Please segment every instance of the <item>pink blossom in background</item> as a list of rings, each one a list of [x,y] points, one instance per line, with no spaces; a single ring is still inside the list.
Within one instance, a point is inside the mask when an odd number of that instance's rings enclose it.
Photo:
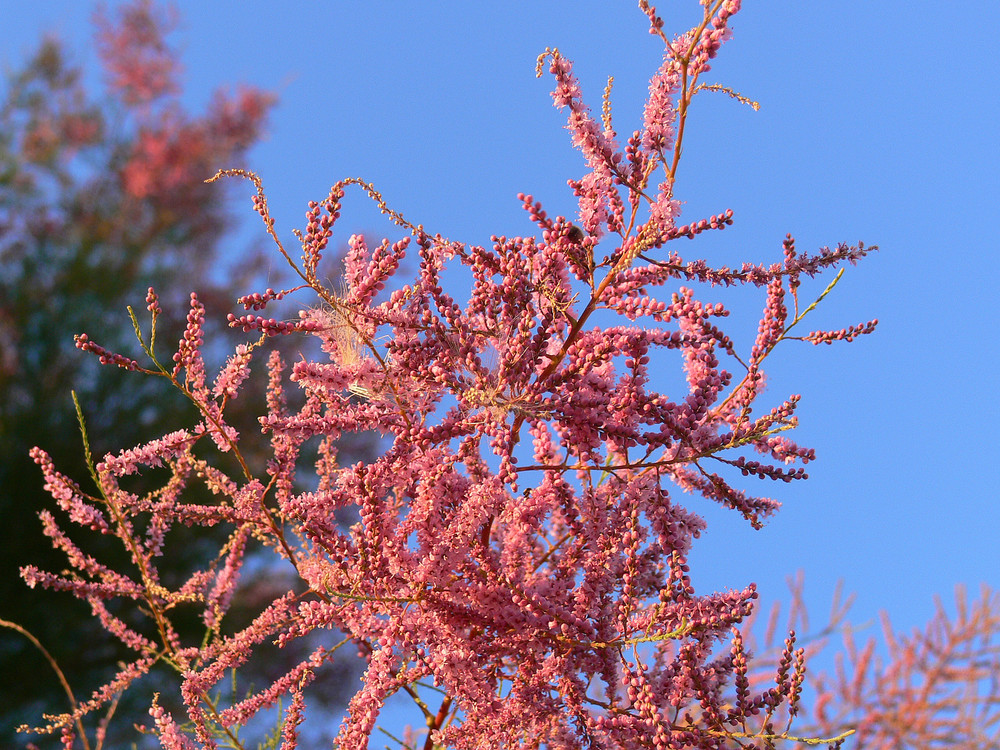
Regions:
[[[103,10],[96,14],[99,31],[97,39],[98,48],[112,88],[118,91],[124,102],[129,105],[146,104],[177,91],[176,75],[179,71],[176,57],[164,40],[176,23],[176,16],[172,13],[167,17],[157,15],[151,0],[123,6],[116,23],[109,19]]]

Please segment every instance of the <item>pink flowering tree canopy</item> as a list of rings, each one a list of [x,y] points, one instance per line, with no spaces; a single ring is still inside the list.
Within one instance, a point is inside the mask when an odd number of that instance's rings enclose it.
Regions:
[[[739,0],[714,0],[691,31],[668,39],[654,8],[639,3],[664,50],[639,127],[622,140],[612,125],[609,86],[600,118],[586,106],[570,61],[558,50],[545,50],[537,67],[555,80],[553,99],[587,165],[582,177],[568,181],[580,207],[577,218],[551,217],[533,196],[519,195],[534,235],[494,238],[488,248],[454,241],[406,219],[369,184],[355,178],[338,181],[324,199],[310,203],[298,253],[287,251],[271,218],[261,181],[241,168],[217,173],[252,180],[256,212],[298,280],[293,288],[248,294],[229,325],[252,335],[213,377],[203,360],[205,309],[192,293],[185,332],[171,360],[155,340],[161,300],[150,288],[145,313],[132,315],[145,358],[114,353],[82,333],[76,344],[108,364],[170,380],[199,411],[196,424],[90,463],[94,490],[62,474],[40,448],[32,454],[68,522],[122,540],[133,560],[128,570],[110,568],[83,553],[53,514],[43,511],[46,533],[67,556],[72,574],[23,569],[27,584],[67,590],[82,599],[135,656],[106,686],[38,729],[61,733],[67,746],[84,733],[80,722],[163,661],[176,670],[179,698],[154,697],[149,728],[164,748],[244,747],[237,731],[264,709],[281,703],[280,747],[296,748],[312,682],[345,643],[361,652],[368,668],[334,740],[343,750],[367,747],[386,700],[401,692],[412,697],[419,729],[399,740],[407,748],[674,748],[769,747],[793,735],[804,682],[804,652],[789,633],[769,686],[750,685],[748,652],[738,626],[752,613],[757,591],[695,592],[686,557],[706,523],[688,507],[702,500],[728,507],[757,529],[778,509],[778,501],[741,487],[743,482],[800,480],[814,453],[789,439],[799,395],[762,405],[766,358],[782,342],[851,340],[874,329],[875,321],[831,331],[807,331],[804,320],[844,271],[815,296],[799,301],[804,280],[861,258],[873,249],[860,244],[800,253],[789,235],[776,262],[717,268],[680,250],[688,239],[732,225],[732,211],[682,221],[674,188],[688,110],[729,31]],[[226,618],[249,551],[269,550],[295,571],[296,584],[266,603],[249,626],[229,629]],[[273,351],[267,358],[269,383],[260,434],[239,433],[226,416],[249,376],[250,362],[279,335],[316,339],[320,353],[289,362]],[[361,189],[397,224],[402,236],[373,243],[358,234],[348,238],[341,285],[330,286],[329,248],[347,189]],[[227,528],[230,535],[215,557],[182,582],[167,582],[158,573],[178,524]],[[329,634],[308,656],[272,683],[224,700],[218,691],[273,644],[282,647],[318,633]],[[755,341],[735,342],[721,328],[730,310],[704,299],[715,285],[752,284],[764,292],[763,311]],[[340,463],[335,443],[343,436],[372,430],[384,435],[384,451],[370,462]],[[291,322],[257,314],[296,291],[314,295]],[[244,444],[267,440],[272,454],[265,473],[255,473],[241,457]],[[193,609],[203,621],[204,637],[195,643],[180,637],[173,617]],[[682,366],[686,392],[659,392],[655,373],[673,362]],[[151,495],[129,491],[133,478],[163,466],[170,479]],[[467,289],[445,287],[445,277],[457,266],[472,280]],[[196,484],[210,490],[212,502],[190,503],[185,496]],[[122,618],[108,604],[130,602],[144,618]],[[405,257],[416,270],[413,279],[396,281]],[[219,454],[235,457],[236,471],[220,469]]]

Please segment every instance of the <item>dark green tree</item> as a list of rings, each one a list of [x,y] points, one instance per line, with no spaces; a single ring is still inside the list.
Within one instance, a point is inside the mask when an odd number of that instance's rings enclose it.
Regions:
[[[242,166],[247,150],[258,140],[274,96],[252,87],[218,91],[205,112],[191,113],[181,104],[177,55],[166,42],[175,20],[146,1],[119,7],[113,17],[95,16],[95,37],[107,86],[96,96],[85,88],[81,67],[72,63],[59,40],[46,39],[23,68],[10,76],[0,97],[0,556],[0,619],[15,622],[43,643],[83,699],[114,667],[117,654],[98,626],[82,626],[92,618],[88,608],[67,594],[28,589],[19,578],[19,567],[29,564],[56,571],[66,564],[42,536],[37,512],[54,504],[27,452],[38,444],[72,475],[86,477],[82,440],[69,390],[75,389],[83,406],[95,455],[180,426],[190,417],[190,406],[164,381],[131,377],[125,388],[115,368],[100,367],[94,357],[74,350],[73,335],[84,331],[109,349],[139,352],[124,307],[142,311],[147,288],[155,283],[166,313],[179,316],[160,333],[167,342],[181,335],[188,293],[196,288],[212,319],[222,321],[259,267],[255,248],[240,248],[238,263],[226,268],[219,250],[234,224],[221,186],[203,184],[219,167]],[[12,731],[19,723],[38,723],[42,711],[65,710],[65,695],[48,663],[20,632],[0,628],[0,673],[7,675],[0,718],[0,747],[21,746]],[[94,538],[90,550],[110,560],[116,552],[107,540]],[[198,556],[202,539],[191,536],[190,559]],[[259,430],[248,407],[243,429]],[[66,622],[73,621],[74,641],[65,640]],[[121,706],[117,722],[128,722],[128,706]],[[177,560],[178,571],[189,561]]]

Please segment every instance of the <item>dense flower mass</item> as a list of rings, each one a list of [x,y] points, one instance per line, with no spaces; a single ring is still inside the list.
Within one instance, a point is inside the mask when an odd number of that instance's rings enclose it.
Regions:
[[[700,24],[666,44],[663,64],[653,77],[642,126],[619,147],[606,105],[603,124],[590,115],[568,59],[551,49],[538,60],[555,77],[554,103],[568,111],[568,126],[588,172],[570,185],[579,199],[578,221],[549,217],[533,196],[519,196],[538,235],[493,238],[489,247],[471,246],[431,233],[388,208],[372,186],[355,179],[339,181],[323,201],[310,203],[298,260],[279,241],[259,179],[240,169],[218,173],[252,179],[258,191],[253,201],[279,251],[302,280],[300,287],[242,297],[247,312],[306,287],[320,298],[291,323],[255,315],[230,316],[231,326],[261,337],[238,348],[212,385],[201,356],[204,309],[193,294],[187,328],[170,365],[142,340],[153,365],[144,369],[81,336],[80,345],[110,363],[169,378],[198,406],[199,424],[93,464],[101,496],[89,496],[35,452],[48,484],[72,521],[124,540],[136,566],[128,576],[88,559],[47,516],[47,531],[76,569],[69,577],[25,569],[27,581],[70,590],[85,599],[137,656],[104,693],[51,723],[60,731],[161,659],[176,668],[188,724],[180,725],[160,702],[152,705],[153,731],[165,748],[240,746],[235,731],[260,710],[287,696],[281,747],[295,747],[311,680],[331,660],[339,643],[324,644],[274,683],[226,706],[213,697],[231,670],[247,665],[269,641],[283,645],[327,629],[341,631],[367,660],[367,672],[336,738],[343,750],[365,747],[387,697],[406,691],[425,716],[424,748],[676,748],[767,747],[788,735],[803,685],[804,655],[789,635],[771,687],[752,692],[739,625],[753,610],[756,588],[700,595],[691,585],[686,557],[705,522],[678,502],[685,491],[735,510],[758,528],[779,504],[735,486],[735,477],[798,480],[814,454],[784,436],[795,424],[796,395],[767,410],[759,407],[767,356],[789,337],[827,343],[871,332],[875,322],[797,337],[790,332],[814,306],[799,307],[799,280],[869,253],[863,245],[800,255],[789,236],[781,263],[729,269],[683,259],[668,243],[732,224],[732,211],[678,226],[674,182],[686,112],[740,5],[733,0],[706,3]],[[247,377],[250,360],[271,336],[315,336],[322,354],[290,364],[271,354],[267,411],[259,420],[273,453],[266,476],[254,476],[240,459],[241,436],[226,420],[226,407]],[[408,235],[372,246],[360,235],[348,239],[342,287],[331,289],[320,267],[349,186],[363,188]],[[293,566],[299,583],[264,607],[250,625],[235,632],[223,626],[247,553],[263,547]],[[177,587],[161,579],[156,568],[174,524],[226,525],[233,533],[213,561]],[[720,327],[729,310],[698,299],[692,283],[756,285],[767,289],[763,318],[746,358]],[[339,464],[337,440],[367,430],[384,435],[385,450],[374,462]],[[141,497],[127,491],[126,476],[162,464],[172,471],[161,492]],[[207,631],[202,643],[183,643],[170,618],[191,606],[199,608]],[[682,364],[688,391],[671,396],[658,390],[655,372],[673,359]],[[134,601],[150,618],[142,628],[114,617],[103,603],[116,597]],[[444,287],[444,270],[458,263],[473,279],[464,302]],[[210,488],[213,503],[186,503],[184,491],[197,482]],[[416,277],[402,285],[394,280],[405,255],[415,257]],[[212,446],[236,457],[237,472],[224,471]],[[663,22],[641,2],[658,36]]]

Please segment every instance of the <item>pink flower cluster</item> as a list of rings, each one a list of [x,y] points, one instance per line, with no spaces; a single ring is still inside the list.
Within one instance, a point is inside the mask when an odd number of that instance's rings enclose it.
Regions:
[[[112,87],[125,105],[139,109],[143,116],[134,146],[121,170],[121,179],[128,194],[136,199],[154,198],[166,202],[175,194],[188,192],[200,183],[205,173],[220,155],[238,152],[254,142],[274,97],[254,88],[240,88],[235,93],[215,92],[207,117],[196,119],[187,118],[170,97],[179,91],[177,57],[165,41],[176,20],[173,16],[164,18],[157,15],[149,0],[140,0],[118,9],[114,23],[101,12],[95,16],[99,27],[98,50]]]
[[[144,0],[139,4],[127,6],[121,11],[119,23],[113,24],[104,14],[103,10],[95,15],[100,30],[98,36],[98,50],[114,88],[120,91],[125,102],[129,104],[144,104],[176,91],[177,60],[165,42],[165,36],[176,22],[175,17],[163,22],[154,16],[150,0]]]
[[[263,708],[289,695],[282,747],[294,748],[312,677],[334,658],[337,643],[318,649],[275,683],[225,708],[211,697],[230,671],[248,663],[268,640],[283,645],[323,630],[340,630],[368,661],[363,685],[351,701],[336,743],[346,750],[364,748],[388,696],[404,691],[414,697],[428,729],[424,747],[720,748],[736,737],[746,746],[766,747],[790,730],[773,722],[779,706],[794,717],[804,674],[803,654],[790,636],[772,688],[752,694],[738,626],[752,611],[756,588],[705,595],[693,591],[686,558],[705,521],[679,504],[682,491],[731,507],[758,528],[779,504],[734,486],[739,474],[788,482],[806,474],[779,465],[810,461],[814,454],[781,435],[795,426],[798,395],[756,413],[768,355],[809,311],[798,308],[799,278],[868,253],[862,245],[800,257],[788,239],[783,264],[714,270],[703,261],[684,262],[664,244],[732,224],[731,211],[679,227],[672,180],[685,116],[700,75],[725,39],[738,2],[711,2],[700,25],[668,44],[639,130],[620,151],[612,132],[589,116],[568,60],[550,49],[555,106],[569,108],[569,128],[589,170],[571,185],[579,198],[579,225],[546,214],[530,196],[520,196],[541,237],[493,237],[490,247],[471,246],[431,234],[388,209],[372,186],[346,179],[309,207],[300,263],[279,242],[257,177],[237,169],[219,174],[249,177],[258,186],[254,204],[283,256],[321,301],[291,322],[231,315],[233,327],[261,332],[260,340],[239,348],[210,387],[201,354],[203,311],[195,295],[173,368],[153,362],[200,409],[200,424],[96,464],[101,496],[91,498],[37,454],[48,485],[75,522],[119,536],[132,552],[137,573],[127,577],[84,557],[51,522],[49,532],[77,571],[68,577],[25,570],[29,581],[70,590],[93,604],[108,627],[136,652],[135,664],[116,679],[116,689],[160,658],[177,668],[190,736],[155,702],[152,728],[165,748],[236,746],[236,729]],[[298,407],[288,407],[285,363],[271,355],[267,411],[259,420],[274,452],[265,477],[219,469],[204,436],[239,459],[241,436],[226,422],[225,407],[246,379],[251,358],[271,335],[302,334],[318,338],[321,354],[292,364],[288,380],[299,392]],[[347,186],[359,183],[410,236],[371,248],[360,235],[349,239],[342,288],[329,289],[319,268]],[[766,285],[767,300],[756,340],[745,362],[718,326],[728,309],[700,301],[684,286],[658,298],[650,290],[680,281]],[[301,586],[274,599],[248,626],[234,633],[222,627],[249,550],[269,549],[294,567]],[[214,560],[172,589],[156,573],[167,530],[177,523],[230,526],[230,541]],[[338,464],[337,438],[369,430],[385,436],[385,451],[370,463]],[[170,481],[152,497],[137,497],[119,483],[127,475],[162,463],[173,469]],[[150,614],[150,637],[139,633],[101,609],[112,596],[134,600]],[[207,631],[201,643],[183,644],[170,620],[175,608],[199,606]],[[674,358],[682,364],[688,392],[674,397],[656,390],[656,372]],[[463,304],[444,288],[444,271],[453,263],[469,269],[473,284]],[[294,289],[244,296],[244,308],[258,310]],[[392,282],[405,255],[415,255],[416,275],[407,285]],[[209,487],[213,503],[185,503],[184,492],[196,482]],[[810,337],[809,341],[851,337],[871,330],[870,325]],[[658,167],[666,172],[653,198],[645,188]],[[62,729],[78,717],[69,713],[52,723]],[[663,23],[645,6],[655,35]],[[337,519],[352,512],[357,521],[347,529]]]

